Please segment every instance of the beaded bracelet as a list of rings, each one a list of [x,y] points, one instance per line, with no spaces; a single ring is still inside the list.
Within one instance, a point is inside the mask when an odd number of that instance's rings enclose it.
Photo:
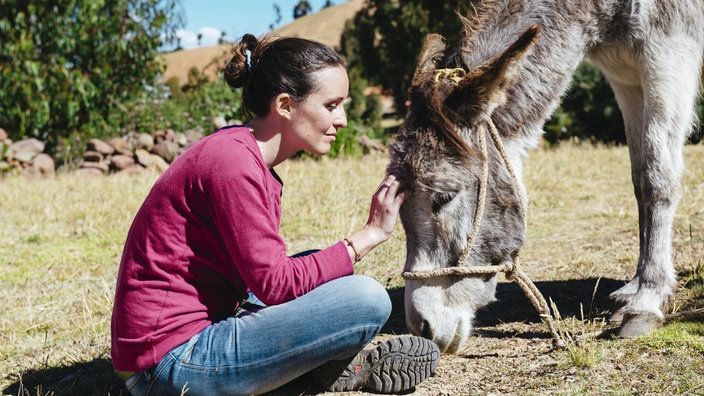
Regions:
[[[345,238],[344,241],[349,247],[351,247],[355,255],[355,263],[359,262],[361,259],[361,258],[354,244],[349,239]]]

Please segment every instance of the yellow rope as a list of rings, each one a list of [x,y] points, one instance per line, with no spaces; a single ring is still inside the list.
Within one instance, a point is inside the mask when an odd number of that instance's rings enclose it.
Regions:
[[[434,79],[436,83],[443,79],[448,79],[452,81],[457,85],[467,74],[465,70],[461,68],[447,68],[445,69],[436,69]]]
[[[498,150],[510,175],[512,176],[522,208],[521,214],[525,232],[527,233],[527,200],[525,197],[518,178],[510,161],[506,152],[505,147],[496,127],[491,118],[487,118],[487,122],[489,126],[489,130],[496,144]]]
[[[472,227],[472,229],[467,239],[466,247],[465,248],[457,263],[457,267],[462,267],[471,253],[473,248],[475,239],[478,234],[485,207],[487,186],[488,182],[488,153],[485,134],[480,133],[478,137],[479,139],[479,145],[485,160],[483,166],[480,181],[478,188],[478,200]]]
[[[513,267],[511,264],[503,264],[499,265],[478,266],[462,267],[451,267],[439,268],[432,270],[431,269],[433,276],[427,276],[431,271],[423,271],[403,272],[403,278],[407,280],[419,280],[445,276],[452,276],[456,275],[460,276],[483,275],[495,274],[501,272],[507,273],[511,271]]]

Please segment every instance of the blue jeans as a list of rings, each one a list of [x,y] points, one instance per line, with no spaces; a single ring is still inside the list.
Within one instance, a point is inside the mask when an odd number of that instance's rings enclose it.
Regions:
[[[387,291],[374,279],[359,275],[352,275],[328,282],[296,299],[283,304],[239,311],[237,315],[211,325],[185,343],[171,350],[154,368],[133,375],[125,382],[132,396],[153,395],[181,395],[183,389],[187,389],[187,395],[248,395],[265,393],[279,387],[327,362],[349,358],[355,355],[376,336],[391,314],[391,304]]]

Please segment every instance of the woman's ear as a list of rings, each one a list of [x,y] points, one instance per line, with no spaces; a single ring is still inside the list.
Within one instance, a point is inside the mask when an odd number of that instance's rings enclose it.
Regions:
[[[273,101],[273,106],[275,111],[282,117],[289,118],[292,110],[293,102],[293,98],[289,94],[285,93],[281,93],[275,97]]]

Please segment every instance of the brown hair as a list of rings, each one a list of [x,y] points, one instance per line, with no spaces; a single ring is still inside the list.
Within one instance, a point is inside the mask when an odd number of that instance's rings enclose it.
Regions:
[[[243,104],[246,111],[260,117],[268,113],[271,100],[281,93],[287,93],[295,100],[301,101],[316,88],[314,73],[328,67],[344,67],[343,61],[337,52],[322,43],[300,38],[275,38],[265,36],[258,39],[250,34],[245,34],[240,41],[232,47],[233,56],[224,71],[224,77],[229,86],[236,88],[243,88]]]

